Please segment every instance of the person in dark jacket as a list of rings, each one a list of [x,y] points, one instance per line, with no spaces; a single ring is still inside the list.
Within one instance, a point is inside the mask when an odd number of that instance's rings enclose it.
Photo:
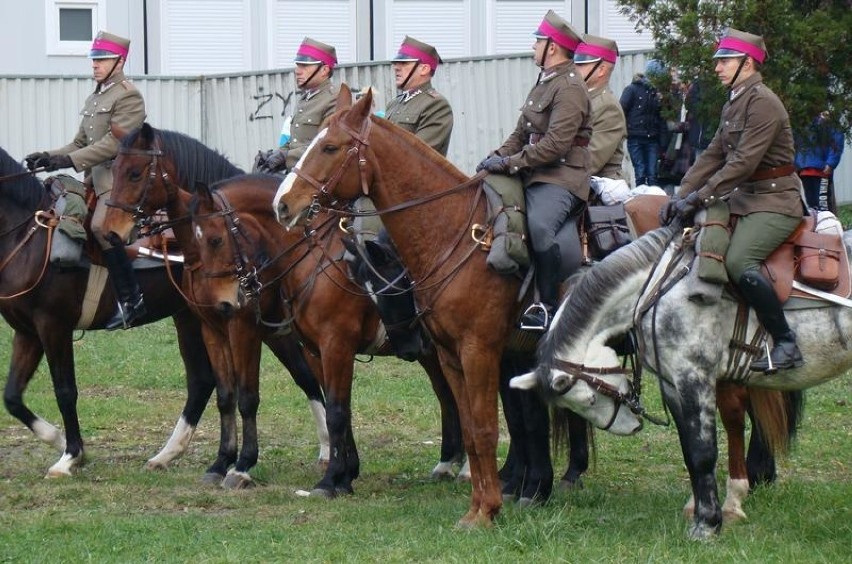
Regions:
[[[799,132],[794,136],[797,150],[794,165],[803,185],[808,207],[819,210],[828,210],[836,214],[837,210],[833,187],[833,173],[840,161],[844,146],[844,137],[842,132],[830,125],[827,112],[822,112],[804,132]]]
[[[650,60],[646,66],[646,74],[639,73],[634,76],[633,82],[623,90],[620,101],[627,122],[627,147],[634,169],[636,185],[657,185],[658,158],[666,127],[661,112],[659,93],[649,80],[649,76],[665,72],[658,60]]]

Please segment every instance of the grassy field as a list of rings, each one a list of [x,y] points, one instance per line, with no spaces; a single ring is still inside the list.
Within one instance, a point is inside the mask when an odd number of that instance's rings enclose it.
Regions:
[[[163,445],[182,407],[184,387],[174,334],[169,323],[114,334],[88,333],[76,342],[80,414],[89,463],[72,479],[44,480],[43,475],[59,456],[4,411],[0,416],[0,562],[236,562],[240,561],[399,562],[513,562],[529,559],[544,562],[849,562],[852,551],[852,384],[847,376],[808,393],[806,416],[795,451],[779,464],[780,483],[756,491],[744,505],[750,519],[727,528],[713,543],[689,542],[680,510],[690,492],[674,428],[648,427],[635,437],[621,438],[599,433],[597,463],[585,478],[586,488],[572,493],[558,492],[548,505],[530,510],[505,507],[492,530],[458,531],[453,525],[468,507],[469,486],[427,479],[438,456],[440,435],[437,405],[427,380],[415,365],[387,359],[358,365],[354,389],[354,426],[363,468],[353,497],[328,501],[298,497],[296,490],[310,488],[319,476],[315,435],[303,396],[269,354],[264,357],[259,423],[261,459],[253,473],[260,487],[234,493],[201,484],[200,477],[217,452],[217,415],[212,401],[187,455],[165,472],[146,472],[143,463]],[[49,377],[43,366],[26,396],[29,404],[49,421],[60,423]],[[0,326],[0,363],[8,364],[10,331]],[[660,414],[659,396],[649,378],[647,401],[653,412]],[[719,477],[723,489],[725,460],[722,456]],[[502,433],[500,457],[505,456],[506,436]]]

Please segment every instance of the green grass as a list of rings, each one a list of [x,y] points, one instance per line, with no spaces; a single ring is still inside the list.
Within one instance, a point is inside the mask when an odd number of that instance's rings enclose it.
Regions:
[[[247,561],[388,562],[757,562],[849,562],[852,551],[852,393],[848,376],[808,392],[806,416],[795,451],[779,464],[780,483],[757,490],[746,502],[747,521],[725,528],[719,538],[706,544],[689,541],[680,511],[690,491],[674,429],[649,426],[636,437],[620,438],[598,432],[598,462],[585,478],[585,490],[557,493],[548,505],[530,511],[506,506],[492,529],[467,532],[453,528],[468,506],[469,485],[430,482],[427,475],[439,456],[439,413],[427,379],[416,366],[387,358],[357,365],[354,389],[354,427],[363,466],[354,497],[329,501],[301,498],[293,492],[311,487],[319,477],[315,433],[302,394],[269,354],[264,357],[259,424],[261,459],[253,473],[260,486],[248,491],[231,492],[200,484],[200,476],[216,454],[219,419],[212,401],[187,455],[165,472],[146,472],[143,463],[163,445],[178,415],[185,395],[173,330],[162,323],[116,334],[87,333],[75,345],[80,393],[79,408],[89,463],[72,479],[44,480],[43,475],[59,456],[6,413],[0,414],[0,562],[243,562]],[[60,422],[48,375],[42,366],[26,396],[30,406],[53,423]],[[5,325],[0,328],[0,362],[8,362],[10,333]],[[646,401],[653,412],[660,414],[659,397],[649,376]],[[719,476],[722,491],[725,473],[724,444]],[[500,458],[505,457],[506,431],[501,432]],[[563,472],[566,464],[559,460],[556,471]]]

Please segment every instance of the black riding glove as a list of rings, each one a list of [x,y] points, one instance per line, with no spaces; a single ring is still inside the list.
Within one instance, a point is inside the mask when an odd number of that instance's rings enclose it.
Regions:
[[[54,155],[50,156],[46,165],[44,165],[46,171],[50,172],[65,168],[72,168],[74,165],[72,159],[67,155]]]
[[[682,199],[674,198],[663,207],[660,211],[660,216],[661,223],[668,225],[677,217],[684,223],[690,222],[695,214],[701,206],[701,199],[695,191]]]
[[[43,151],[35,152],[28,154],[25,158],[26,167],[31,171],[42,166],[46,166],[48,162],[50,157],[48,153]]]
[[[286,168],[287,151],[284,149],[280,149],[273,152],[266,160],[262,167],[269,172],[275,172]]]
[[[510,169],[508,157],[504,157],[495,154],[487,157],[476,166],[476,173],[485,170],[491,173],[502,174],[509,174]]]

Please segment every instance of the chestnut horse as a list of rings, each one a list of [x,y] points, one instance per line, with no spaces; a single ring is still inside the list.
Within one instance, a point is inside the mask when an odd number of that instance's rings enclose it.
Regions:
[[[426,150],[417,138],[370,114],[370,94],[351,106],[341,88],[338,109],[296,168],[281,185],[274,204],[279,219],[288,229],[310,220],[319,208],[338,208],[366,193],[373,200],[413,280],[420,309],[427,312],[424,320],[435,341],[444,370],[449,379],[462,416],[466,450],[470,456],[473,488],[469,510],[458,523],[463,526],[489,525],[501,507],[495,457],[497,427],[496,398],[500,359],[518,313],[519,281],[497,274],[487,268],[484,254],[476,252],[476,242],[464,242],[473,223],[483,223],[487,211],[478,185],[434,152]],[[599,396],[579,387],[571,393],[571,407],[598,427],[620,434],[631,434],[641,429],[641,422],[623,399],[629,397],[629,385],[625,383],[608,396]],[[740,433],[738,445],[742,445],[743,396],[736,400],[730,430]],[[732,467],[745,478],[745,465],[741,451],[732,450]],[[755,471],[755,480],[771,478],[769,470]],[[763,445],[753,437],[752,444],[760,454]]]
[[[463,526],[490,525],[503,504],[496,463],[497,427],[497,402],[501,360],[518,313],[520,280],[495,273],[487,267],[484,253],[478,252],[478,242],[466,239],[473,223],[484,223],[487,207],[480,188],[434,151],[427,150],[420,140],[370,113],[371,93],[364,96],[352,107],[347,88],[342,87],[337,111],[295,170],[285,180],[276,198],[275,208],[282,223],[291,229],[319,205],[332,205],[333,198],[351,201],[365,193],[373,200],[415,284],[415,295],[421,311],[427,312],[424,319],[459,408],[471,470],[472,494],[469,510],[458,523]],[[604,400],[575,410],[599,427],[608,427],[613,433],[630,434],[641,429],[641,421],[626,407]]]
[[[253,484],[249,472],[258,460],[256,417],[259,402],[259,386],[255,367],[260,363],[261,342],[265,342],[306,392],[320,439],[320,461],[328,459],[328,443],[322,392],[295,336],[277,334],[274,327],[258,327],[255,312],[224,318],[211,307],[196,274],[200,265],[195,240],[192,234],[186,207],[190,194],[184,188],[198,182],[211,182],[243,173],[222,156],[193,139],[175,132],[157,131],[147,124],[129,133],[113,132],[121,141],[118,154],[112,166],[114,181],[103,229],[125,241],[133,240],[140,226],[147,225],[159,209],[165,209],[175,236],[184,254],[185,266],[182,278],[181,290],[194,314],[201,322],[202,335],[217,378],[217,404],[220,414],[220,445],[217,457],[207,470],[204,479],[228,488],[243,488]],[[233,348],[228,344],[246,334],[255,336],[251,347]],[[238,405],[242,419],[242,448],[238,451],[236,411]]]

